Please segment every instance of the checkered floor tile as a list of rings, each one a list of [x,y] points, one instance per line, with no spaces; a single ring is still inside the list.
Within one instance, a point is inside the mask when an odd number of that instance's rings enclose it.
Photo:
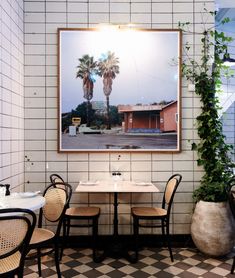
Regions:
[[[91,249],[66,249],[60,266],[61,268],[62,276],[66,278],[76,278],[74,277],[84,278],[88,277],[95,278],[101,277],[106,278],[117,278],[121,277],[132,278],[150,278],[154,277],[161,278],[169,278],[173,277],[178,278],[182,277],[187,278],[205,278],[234,277],[230,272],[232,261],[232,254],[222,258],[211,258],[199,253],[196,249],[174,248],[174,262],[172,263],[169,258],[168,250],[163,248],[150,248],[140,251],[139,261],[135,264],[130,263],[124,259],[117,259],[107,258],[101,263],[94,263],[92,259]],[[54,262],[51,257],[45,257],[42,263],[42,277],[55,278],[57,277],[55,269]],[[35,261],[27,261],[26,263],[24,275],[25,278],[34,278],[38,277],[37,270],[37,266]]]

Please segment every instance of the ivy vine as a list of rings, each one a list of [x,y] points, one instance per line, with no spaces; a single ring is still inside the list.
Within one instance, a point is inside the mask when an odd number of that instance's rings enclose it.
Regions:
[[[195,93],[200,97],[201,105],[201,113],[196,119],[199,141],[192,143],[192,150],[197,151],[198,157],[197,164],[203,167],[204,171],[204,175],[201,179],[200,187],[193,191],[193,197],[196,202],[202,200],[212,202],[221,202],[227,200],[227,191],[229,187],[230,181],[233,175],[233,169],[235,165],[232,160],[230,155],[232,150],[232,146],[226,143],[226,139],[223,133],[222,123],[219,114],[220,108],[218,94],[221,90],[222,83],[221,78],[222,74],[226,71],[228,75],[234,74],[229,71],[228,67],[223,64],[223,55],[227,52],[228,44],[233,40],[232,37],[226,36],[224,32],[220,32],[216,30],[211,30],[207,29],[201,35],[202,50],[200,63],[187,56],[187,61],[182,62],[182,75],[195,84]],[[190,23],[179,23],[179,28],[185,31],[185,27]],[[229,22],[228,17],[222,21],[222,24]],[[190,48],[187,43],[185,49],[187,53]]]

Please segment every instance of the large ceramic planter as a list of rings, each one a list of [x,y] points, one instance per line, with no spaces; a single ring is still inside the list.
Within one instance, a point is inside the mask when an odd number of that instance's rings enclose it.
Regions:
[[[231,213],[228,202],[219,202],[219,203],[199,201],[196,205],[194,213],[192,219],[191,230],[191,234],[193,241],[198,249],[202,252],[211,256],[221,256],[226,254],[230,252],[233,247],[234,243],[234,239],[235,229],[234,220]]]

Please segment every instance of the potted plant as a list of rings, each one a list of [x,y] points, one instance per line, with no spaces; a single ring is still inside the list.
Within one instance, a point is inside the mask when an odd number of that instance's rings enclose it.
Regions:
[[[224,70],[228,71],[228,67],[223,64],[223,55],[227,53],[227,45],[232,41],[232,37],[228,37],[223,33],[216,30],[204,30],[201,39],[202,47],[201,60],[198,64],[194,59],[187,58],[187,62],[182,62],[182,69],[183,75],[195,85],[195,93],[200,97],[201,105],[201,112],[196,119],[199,140],[192,144],[192,150],[196,151],[198,156],[197,162],[199,166],[203,166],[204,172],[200,185],[193,193],[193,198],[196,204],[192,219],[191,230],[192,239],[199,250],[209,255],[216,256],[224,255],[230,251],[233,246],[234,233],[233,220],[229,208],[227,200],[230,181],[233,175],[233,170],[234,164],[230,158],[230,154],[232,147],[226,143],[219,114],[220,109],[219,104],[218,94],[221,89],[221,77]],[[190,23],[181,24],[180,22],[179,27],[185,31],[184,28]],[[230,20],[226,18],[222,23],[223,24]],[[189,50],[187,43],[185,51]]]

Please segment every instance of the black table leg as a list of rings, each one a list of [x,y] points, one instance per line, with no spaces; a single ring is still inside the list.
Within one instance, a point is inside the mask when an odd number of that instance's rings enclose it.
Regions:
[[[101,262],[108,256],[116,258],[125,257],[129,262],[134,263],[137,261],[135,257],[130,256],[128,252],[127,245],[121,242],[119,237],[118,226],[118,193],[116,192],[114,192],[114,200],[113,204],[114,208],[113,227],[113,236],[112,241],[110,245],[106,246],[104,253],[94,261],[99,262]]]
[[[118,237],[118,193],[116,192],[114,192],[114,204],[113,202],[114,210],[113,226],[113,235],[114,237]]]

